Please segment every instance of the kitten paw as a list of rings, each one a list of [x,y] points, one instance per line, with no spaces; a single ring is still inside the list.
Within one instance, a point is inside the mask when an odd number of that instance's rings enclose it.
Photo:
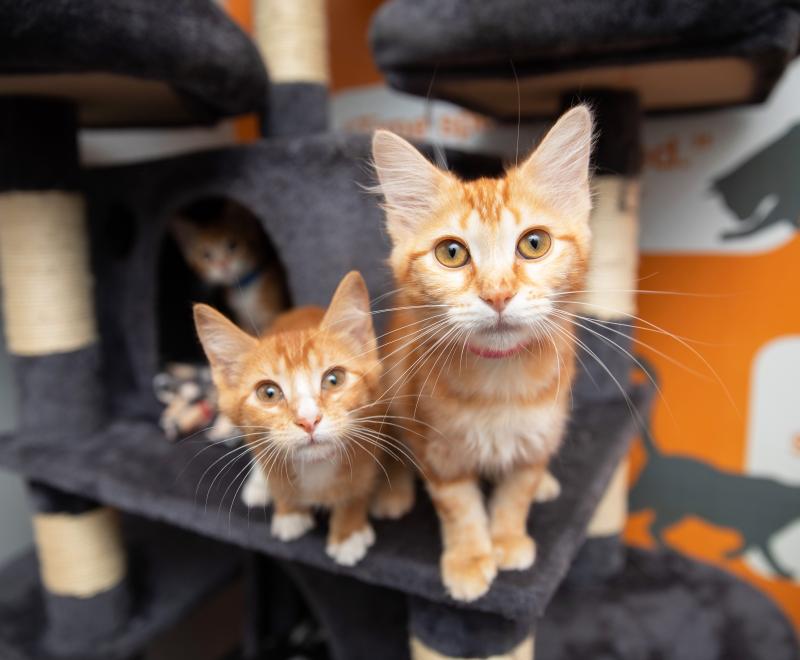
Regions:
[[[413,486],[407,487],[403,486],[392,489],[387,488],[381,488],[373,500],[370,509],[370,513],[374,518],[381,519],[399,519],[409,512],[413,507],[415,499],[415,494]]]
[[[301,537],[315,526],[315,522],[313,516],[308,513],[291,513],[289,514],[277,514],[273,516],[271,524],[271,534],[275,537],[282,541],[291,541]]]
[[[561,487],[560,483],[552,474],[548,469],[543,475],[536,493],[535,500],[537,502],[548,502],[557,499],[561,492]]]
[[[524,570],[529,568],[534,564],[536,556],[536,545],[532,538],[526,535],[501,535],[492,538],[494,556],[499,570]]]
[[[372,546],[375,540],[375,535],[371,526],[368,525],[363,528],[353,533],[349,537],[338,543],[327,543],[326,552],[336,563],[346,566],[352,566],[359,562],[366,554],[368,549]]]
[[[441,563],[442,577],[444,585],[451,597],[457,600],[467,602],[473,601],[484,595],[489,589],[497,573],[497,568],[494,557],[490,554],[474,554],[469,551],[454,550],[443,553]]]
[[[265,477],[261,469],[254,469],[248,477],[241,495],[242,500],[247,507],[253,508],[257,507],[261,508],[267,506],[271,501],[271,494]]]

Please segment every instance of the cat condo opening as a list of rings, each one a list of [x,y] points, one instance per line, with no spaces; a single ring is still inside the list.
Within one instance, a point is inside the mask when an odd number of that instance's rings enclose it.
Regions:
[[[191,313],[192,303],[203,302],[214,305],[250,333],[259,334],[267,327],[274,316],[289,305],[285,271],[274,246],[256,215],[244,205],[230,198],[216,196],[197,199],[178,208],[168,217],[158,265],[158,288],[159,359],[162,363],[170,361],[204,361],[194,328]]]
[[[276,315],[289,306],[285,271],[274,245],[256,214],[243,204],[231,198],[219,195],[197,198],[166,214],[157,270],[158,373],[154,382],[156,395],[167,407],[161,417],[162,426],[170,439],[175,440],[212,422],[215,414],[215,396],[203,353],[196,336],[192,314],[192,304],[200,302],[211,304],[251,334],[260,335],[270,324]]]

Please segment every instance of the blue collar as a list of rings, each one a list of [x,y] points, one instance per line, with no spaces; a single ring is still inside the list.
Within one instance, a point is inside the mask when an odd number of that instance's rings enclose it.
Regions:
[[[263,268],[257,267],[246,274],[236,282],[235,286],[238,288],[245,288],[256,281],[263,271]]]

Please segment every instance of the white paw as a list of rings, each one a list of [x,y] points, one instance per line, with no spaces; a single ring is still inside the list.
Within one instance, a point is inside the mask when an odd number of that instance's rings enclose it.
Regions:
[[[543,475],[536,494],[535,499],[536,502],[546,502],[554,500],[561,494],[561,487],[559,482],[548,469]]]
[[[271,526],[271,534],[275,537],[282,541],[291,541],[301,537],[315,526],[315,522],[313,516],[307,513],[292,513],[290,514],[277,514],[273,516]]]
[[[251,471],[243,488],[241,497],[245,505],[251,508],[267,506],[271,501],[271,495],[265,475],[259,466],[255,466]]]
[[[366,554],[367,550],[371,547],[375,540],[375,535],[371,526],[368,525],[363,528],[353,533],[347,538],[339,543],[329,543],[326,548],[326,553],[336,562],[341,565],[352,566],[359,562]]]

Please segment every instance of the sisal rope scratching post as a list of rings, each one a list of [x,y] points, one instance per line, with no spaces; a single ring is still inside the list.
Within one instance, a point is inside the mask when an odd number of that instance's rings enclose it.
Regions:
[[[119,584],[124,577],[126,571],[124,549],[121,544],[119,517],[116,511],[106,507],[98,507],[80,514],[70,515],[63,513],[39,513],[34,516],[33,523],[42,580],[45,587],[53,594],[81,598],[90,598]]]
[[[60,191],[26,192],[14,191],[0,194],[0,275],[3,285],[3,314],[7,344],[12,353],[23,356],[34,356],[75,350],[89,346],[97,340],[92,297],[92,279],[88,265],[88,250],[83,198],[75,193]]]
[[[636,309],[638,258],[639,175],[641,166],[640,132],[641,128],[641,114],[638,97],[634,93],[618,91],[597,91],[579,94],[594,108],[598,137],[594,152],[593,209],[591,217],[592,239],[592,255],[583,292],[579,298],[578,312],[593,319],[584,323],[594,331],[582,336],[603,351],[600,355],[617,382],[601,370],[593,373],[601,380],[600,396],[620,397],[619,387],[628,388],[632,359],[622,351],[610,347],[612,341],[631,353],[631,341],[625,335]],[[627,483],[628,461],[626,456],[620,462],[596,510],[587,532],[589,539],[617,539],[612,546],[622,549],[618,539],[625,525],[627,514]]]
[[[327,25],[324,0],[257,0],[255,4],[254,29],[255,38],[266,64],[271,80],[276,83],[297,82],[311,82],[327,84],[329,79],[327,48]]]
[[[0,276],[5,334],[14,362],[20,396],[20,427],[26,434],[55,428],[74,433],[90,432],[101,423],[103,406],[99,354],[84,198],[80,192],[75,108],[68,103],[53,100],[0,97],[0,146],[4,152],[0,164]],[[127,562],[116,513],[93,502],[36,484],[30,486],[36,512],[33,520],[48,622],[45,645],[53,651],[74,646],[78,640],[98,641],[118,629],[128,617],[129,602],[126,578]]]
[[[594,206],[591,219],[592,231],[592,258],[586,281],[585,291],[580,298],[584,302],[580,313],[611,323],[628,323],[636,310],[636,283],[638,263],[638,217],[639,181],[620,176],[600,175],[593,180]],[[622,459],[603,497],[597,507],[587,532],[589,538],[614,536],[622,533],[627,517],[627,485],[628,457]],[[621,375],[621,385],[627,386],[628,379]],[[620,340],[619,335],[612,340]]]
[[[635,294],[638,264],[638,224],[639,180],[621,176],[599,175],[592,180],[593,208],[591,218],[592,240],[592,254],[583,293],[578,298],[583,303],[580,307],[580,313],[602,320],[611,321],[630,320],[630,315],[635,314],[636,306]]]
[[[305,135],[326,130],[327,126],[329,67],[326,4],[325,0],[254,0],[254,36],[264,59],[272,84],[270,99],[271,108],[264,131],[270,135]]]

